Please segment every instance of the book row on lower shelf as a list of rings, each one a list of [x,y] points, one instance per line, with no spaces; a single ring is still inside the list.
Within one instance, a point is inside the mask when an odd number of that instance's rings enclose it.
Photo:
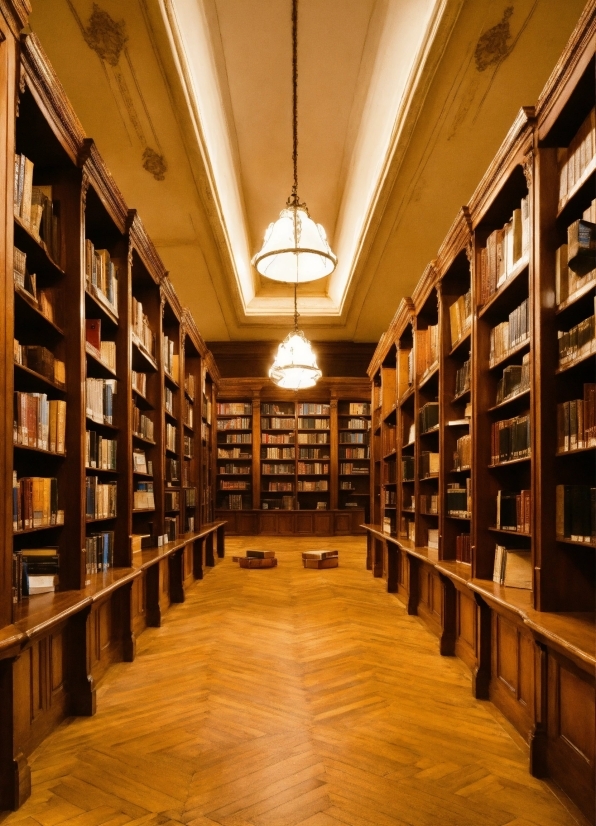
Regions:
[[[58,507],[58,480],[54,477],[35,477],[25,476],[18,478],[17,471],[13,471],[13,531],[17,533],[40,528],[59,526],[64,524],[64,510]]]
[[[59,556],[57,547],[45,547],[41,548],[33,548],[14,552],[12,558],[12,598],[14,604],[21,601],[23,597],[52,592],[57,590],[59,571]]]
[[[65,364],[61,359],[56,358],[52,352],[47,348],[41,345],[21,345],[15,338],[14,343],[14,363],[35,373],[61,388],[64,388],[66,383]]]
[[[45,393],[34,393],[14,392],[14,419],[13,440],[15,445],[20,445],[57,454],[65,454],[66,408],[66,401],[49,399]]]
[[[596,447],[596,383],[583,383],[583,399],[577,399],[557,404],[557,450],[562,453]]]

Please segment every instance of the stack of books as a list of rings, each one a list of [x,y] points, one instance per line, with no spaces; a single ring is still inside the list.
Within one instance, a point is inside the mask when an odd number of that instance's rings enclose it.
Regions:
[[[241,568],[272,568],[277,566],[277,560],[275,557],[275,552],[270,550],[247,550],[245,557],[237,556],[232,557],[233,561],[238,562]]]
[[[327,568],[334,568],[338,567],[338,550],[314,550],[312,551],[307,551],[302,553],[303,567],[308,568],[320,569]]]

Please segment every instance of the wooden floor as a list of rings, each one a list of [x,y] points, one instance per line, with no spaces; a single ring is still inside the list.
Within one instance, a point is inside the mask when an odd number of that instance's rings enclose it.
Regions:
[[[176,824],[238,826],[386,826],[405,823],[414,826],[556,826],[578,823],[546,785],[527,774],[527,754],[500,723],[492,705],[472,700],[468,670],[457,660],[438,656],[437,642],[365,568],[365,541],[359,538],[326,539],[228,538],[225,559],[188,593],[186,603],[171,609],[162,628],[149,630],[139,638],[137,661],[112,668],[99,691],[97,716],[69,720],[44,742],[32,759],[33,796],[18,812],[6,815],[2,825],[76,826]],[[248,547],[275,548],[280,566],[272,570],[242,570],[230,560],[233,553]],[[303,570],[299,550],[316,547],[339,547],[340,567],[334,570]]]

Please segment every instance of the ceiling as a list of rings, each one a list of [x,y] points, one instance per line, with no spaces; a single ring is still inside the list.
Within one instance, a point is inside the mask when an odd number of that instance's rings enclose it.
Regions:
[[[433,258],[460,206],[467,202],[521,106],[534,104],[584,7],[581,0],[299,0],[299,193],[316,221],[323,224],[340,263],[331,277],[299,288],[300,323],[308,335],[319,340],[374,342],[386,328],[402,297],[410,293],[429,260]],[[291,139],[291,0],[32,0],[31,26],[42,42],[88,135],[94,138],[130,207],[137,207],[183,303],[189,306],[205,339],[219,341],[274,339],[286,334],[293,309],[291,289],[259,277],[249,260],[260,247],[264,231],[286,202],[292,182]]]

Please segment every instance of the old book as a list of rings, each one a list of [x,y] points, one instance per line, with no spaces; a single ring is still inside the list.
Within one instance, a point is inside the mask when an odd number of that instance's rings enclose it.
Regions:
[[[238,561],[241,568],[272,568],[277,566],[277,558],[266,558],[262,559],[245,557],[239,557]]]
[[[333,557],[325,559],[304,559],[303,562],[304,568],[321,569],[334,568],[338,567],[338,557]]]
[[[504,549],[504,560],[502,580],[502,584],[507,587],[519,588],[530,590],[532,589],[532,574],[531,553],[529,549]]]
[[[246,558],[263,559],[268,559],[275,558],[275,551],[269,550],[246,550]]]
[[[100,353],[101,351],[101,319],[86,319],[86,341]]]
[[[32,188],[33,184],[33,173],[34,163],[25,157],[24,162],[23,184],[20,214],[21,219],[27,227],[30,225]]]
[[[596,267],[596,224],[580,219],[571,224],[568,228],[568,267],[580,276],[585,275]]]
[[[133,554],[138,553],[144,548],[149,546],[151,543],[151,535],[149,534],[137,535],[139,534],[133,534],[130,538],[131,546],[131,550]]]
[[[338,550],[313,550],[311,551],[307,551],[302,553],[302,560],[317,560],[333,558],[338,557]]]

